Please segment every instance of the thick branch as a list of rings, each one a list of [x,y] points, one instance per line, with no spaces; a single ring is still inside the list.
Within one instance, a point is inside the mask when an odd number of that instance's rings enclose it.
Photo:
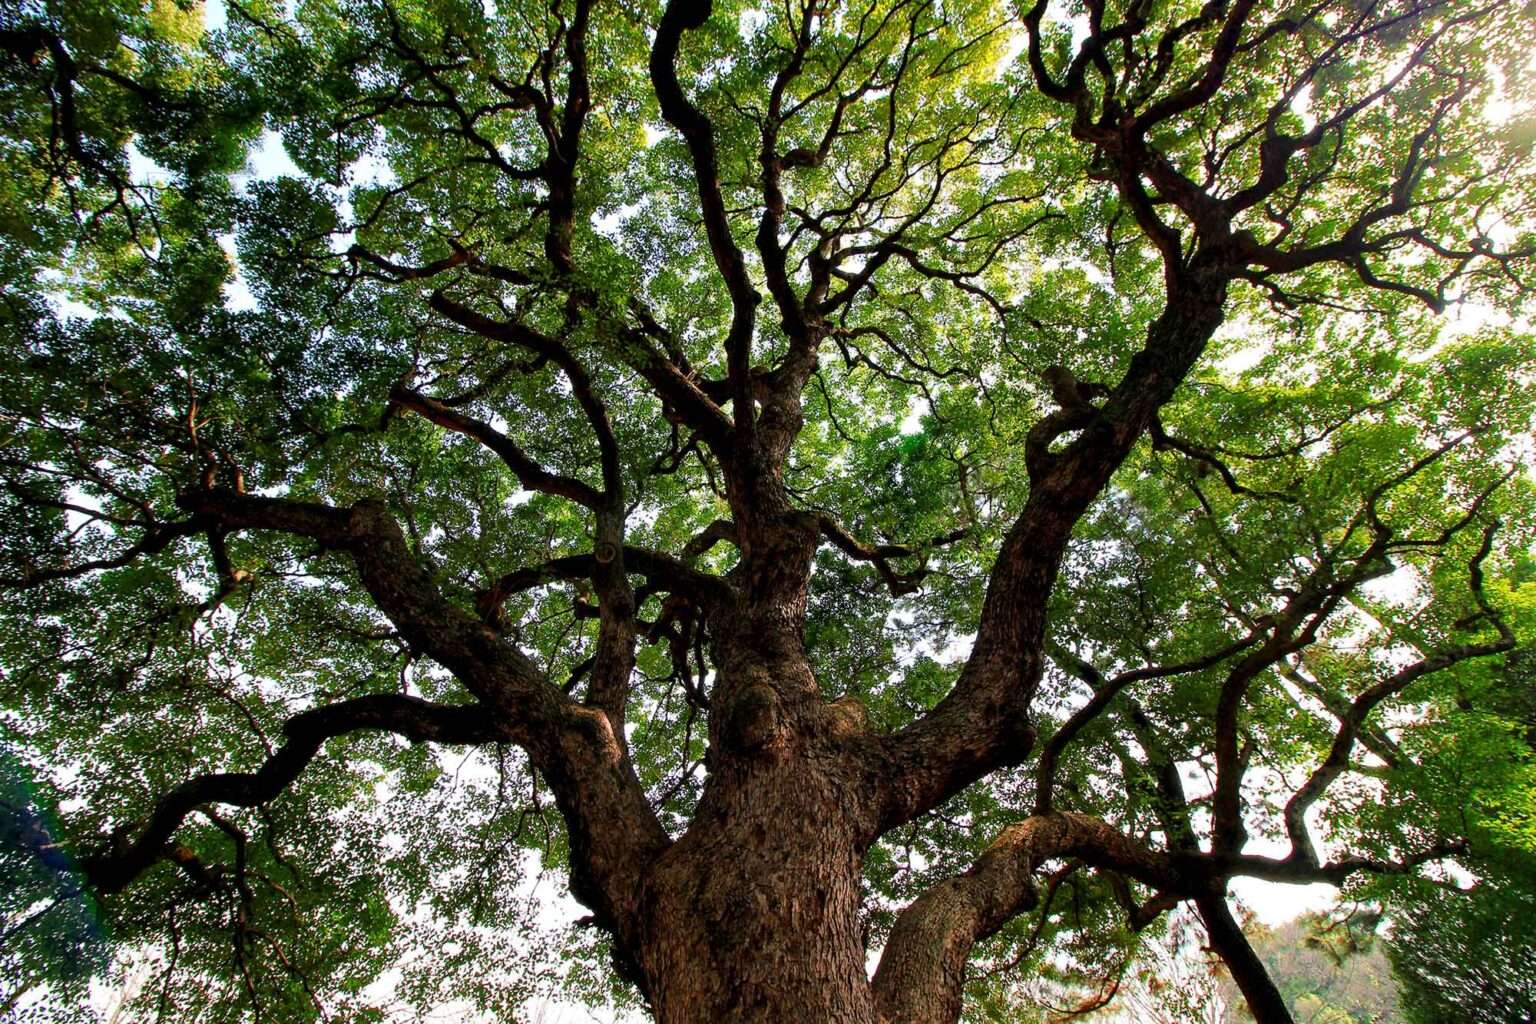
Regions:
[[[602,495],[583,481],[550,472],[538,464],[507,436],[484,422],[459,412],[437,400],[398,384],[391,392],[390,401],[399,407],[411,410],[437,425],[472,438],[497,455],[513,471],[523,489],[557,495],[594,509],[603,505]]]
[[[895,597],[916,592],[928,572],[923,567],[903,574],[891,565],[891,559],[916,556],[926,548],[939,547],[959,541],[967,535],[968,530],[962,529],[933,538],[926,546],[890,545],[869,546],[858,540],[840,522],[824,514],[819,520],[820,530],[825,537],[852,559],[872,563]]]
[[[966,873],[937,883],[899,914],[872,983],[882,1019],[910,1024],[951,1024],[959,1018],[965,965],[975,943],[1001,928],[1007,921],[1037,905],[1033,875],[1044,861],[1071,856],[1096,867],[1111,869],[1160,889],[1184,889],[1165,857],[1136,843],[1102,820],[1079,814],[1062,813],[1032,817],[1006,829]]]
[[[713,124],[687,97],[677,77],[676,65],[683,32],[702,27],[712,12],[711,0],[670,0],[659,23],[650,56],[649,72],[663,117],[682,134],[691,154],[702,216],[713,258],[731,296],[733,312],[726,348],[737,426],[750,448],[754,419],[750,377],[751,345],[756,306],[761,298],[752,285],[742,253],[733,240],[722,195]]]
[[[683,595],[707,608],[733,599],[731,584],[722,578],[695,569],[672,556],[634,545],[625,545],[623,549],[624,563],[629,570],[645,577],[656,589]],[[483,618],[513,595],[558,580],[592,579],[597,571],[599,563],[595,553],[555,558],[539,565],[521,568],[504,575],[477,597],[477,607]]]
[[[927,810],[997,766],[1022,762],[1032,747],[1035,734],[1028,711],[1043,668],[1047,605],[1071,531],[1192,366],[1221,321],[1227,278],[1221,271],[1198,267],[1174,274],[1167,310],[1150,327],[1145,345],[1083,433],[1058,451],[1047,451],[1031,471],[1031,490],[1024,508],[1006,536],[993,569],[972,653],[954,689],[926,717],[884,740],[872,767],[883,831]]]
[[[160,799],[137,838],[82,862],[82,868],[92,885],[104,892],[119,892],[165,854],[165,848],[187,815],[197,808],[214,803],[250,807],[270,802],[292,784],[330,738],[363,730],[392,731],[414,742],[476,744],[511,738],[480,705],[442,705],[399,694],[373,694],[303,712],[284,723],[285,742],[253,773],[209,773],[189,779]]]
[[[1321,883],[1341,885],[1354,874],[1392,875],[1408,874],[1425,864],[1466,853],[1468,847],[1464,840],[1454,839],[1439,842],[1395,860],[1374,857],[1348,856],[1321,865],[1292,853],[1283,859],[1251,854],[1227,854],[1223,853],[1176,855],[1176,862],[1185,873],[1224,879],[1241,876],[1288,884],[1308,884]]]
[[[572,892],[597,912],[601,921],[622,937],[636,924],[631,901],[639,871],[669,842],[647,801],[609,715],[574,703],[548,681],[526,655],[472,615],[448,601],[412,553],[398,525],[379,502],[361,501],[350,509],[221,491],[194,491],[180,496],[179,504],[230,531],[248,529],[275,530],[310,538],[350,554],[369,593],[406,642],[445,666],[485,707],[496,726],[525,748],[551,786],[572,835]]]
[[[1132,129],[1138,137],[1162,121],[1194,109],[1208,102],[1223,85],[1242,32],[1255,5],[1253,0],[1239,0],[1232,6],[1212,47],[1210,56],[1200,76],[1183,89],[1154,103],[1138,116]]]
[[[565,34],[565,48],[568,67],[567,94],[559,130],[550,142],[549,157],[545,165],[549,190],[549,224],[545,239],[545,255],[558,273],[567,274],[573,271],[572,248],[575,220],[575,170],[580,150],[580,139],[586,116],[591,106],[586,40],[591,5],[589,0],[577,0],[574,17]]]

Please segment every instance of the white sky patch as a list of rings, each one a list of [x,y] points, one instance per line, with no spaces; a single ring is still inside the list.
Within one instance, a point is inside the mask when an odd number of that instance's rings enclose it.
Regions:
[[[354,186],[378,186],[389,187],[399,184],[399,179],[387,160],[373,153],[365,153],[347,170],[347,181]]]
[[[228,22],[228,11],[225,0],[204,0],[204,18],[206,30],[211,33],[224,29]],[[284,7],[285,18],[292,20],[296,15],[298,0],[285,0]],[[494,12],[494,4],[489,0],[482,0],[487,6],[489,12]]]
[[[1336,903],[1338,888],[1328,883],[1287,884],[1247,877],[1235,877],[1230,884],[1230,893],[1264,923],[1271,926],[1285,923],[1306,912],[1321,912],[1329,910]],[[1214,780],[1194,762],[1183,762],[1179,766],[1190,800],[1208,799]],[[1242,852],[1253,855],[1284,858],[1291,852],[1287,843],[1264,837],[1254,829]]]
[[[926,401],[921,394],[914,394],[909,400],[906,414],[897,427],[903,435],[912,435],[921,432],[923,428],[922,421],[928,410]]]
[[[594,230],[614,241],[621,241],[622,225],[641,209],[641,204],[635,203],[625,205],[601,216],[594,214],[591,220]]]
[[[330,250],[337,255],[347,253],[356,240],[355,231],[349,231],[333,233],[330,238]],[[340,211],[343,218],[349,220],[351,216],[351,208],[350,203],[343,203]]]
[[[49,294],[49,300],[62,318],[66,320],[73,319],[94,319],[97,314],[96,310],[87,305],[58,292]]]
[[[134,142],[129,142],[125,148],[128,159],[130,179],[136,184],[152,186],[160,186],[166,184],[171,178],[170,172],[164,167],[143,154]]]
[[[1338,890],[1325,882],[1300,885],[1288,885],[1251,878],[1236,878],[1231,883],[1230,892],[1263,923],[1272,926],[1283,924],[1307,912],[1321,913],[1330,910],[1336,902]]]
[[[1422,603],[1423,579],[1417,568],[1410,564],[1403,564],[1386,576],[1367,581],[1358,588],[1360,596],[1368,600],[1401,608],[1408,608]],[[1371,619],[1369,625],[1380,628],[1380,624]],[[1356,610],[1359,614],[1364,615],[1363,611]]]
[[[1490,77],[1494,87],[1491,94],[1482,111],[1483,118],[1491,125],[1504,126],[1520,117],[1530,117],[1536,114],[1530,99],[1522,101],[1520,97],[1511,95],[1505,76],[1496,67],[1489,67]],[[1529,52],[1526,64],[1527,70],[1536,71],[1536,48],[1532,48]]]
[[[759,9],[750,9],[742,12],[738,19],[738,32],[742,39],[750,39],[757,35],[768,24],[769,16],[766,11]]]
[[[225,308],[231,311],[238,312],[254,310],[259,304],[240,267],[235,246],[235,236],[232,232],[218,236],[218,242],[228,257],[234,274],[223,286],[222,292]]]
[[[1256,366],[1270,351],[1271,343],[1268,333],[1256,325],[1246,316],[1238,314],[1231,317],[1222,325],[1212,343],[1212,347],[1230,345],[1232,349],[1215,364],[1224,375],[1237,376]]]
[[[236,177],[237,183],[250,180],[264,181],[283,176],[306,177],[291,158],[277,132],[267,129],[262,132],[257,144],[248,157],[245,171]]]
[[[1007,43],[999,58],[994,77],[999,79],[1012,66],[1027,47],[1028,38],[1027,33],[1010,28],[1007,32]]]
[[[1080,50],[1082,45],[1089,37],[1091,33],[1091,24],[1086,14],[1079,14],[1066,18],[1059,13],[1048,7],[1045,14],[1046,19],[1070,26],[1072,34],[1070,48],[1074,55]]]
[[[1316,124],[1316,119],[1312,114],[1310,110],[1313,85],[1309,82],[1300,89],[1290,105],[1291,111],[1300,118],[1306,131],[1312,130]]]
[[[1442,319],[1441,340],[1448,340],[1474,334],[1488,327],[1501,328],[1513,326],[1514,322],[1509,314],[1485,303],[1474,301],[1463,301],[1450,305]]]

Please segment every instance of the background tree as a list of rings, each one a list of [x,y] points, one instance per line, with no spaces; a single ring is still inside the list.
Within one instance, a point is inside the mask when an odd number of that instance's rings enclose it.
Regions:
[[[1398,1024],[1402,1019],[1399,1010],[1398,989],[1378,932],[1384,920],[1378,909],[1356,905],[1329,914],[1307,913],[1273,928],[1251,927],[1247,930],[1253,946],[1286,999],[1295,1019],[1320,1024]],[[1228,998],[1227,1021],[1250,1019],[1230,982],[1225,993]]]
[[[590,994],[603,960],[661,1022],[1017,1019],[1042,980],[1106,1000],[1149,926],[1190,903],[1260,1022],[1290,1017],[1226,900],[1234,877],[1356,886],[1532,850],[1528,809],[1493,798],[1530,759],[1478,760],[1494,736],[1439,708],[1510,707],[1468,681],[1519,643],[1514,607],[1536,517],[1527,473],[1534,354],[1523,325],[1534,242],[1529,8],[1504,0],[1347,0],[993,4],[890,0],[798,3],[400,2],[227,3],[213,33],[196,6],[108,2],[12,6],[4,15],[3,309],[4,730],[21,757],[61,794],[62,829],[119,942],[160,950],[140,1009],[162,1019],[378,1019],[374,1004],[467,1001],[505,1018],[540,981],[523,849],[562,871],[590,915],[564,956]],[[256,179],[235,173],[257,139],[293,169]],[[1485,325],[1450,333],[1433,314],[1470,303]]]
[[[1469,892],[1435,889],[1424,892],[1396,924],[1388,953],[1399,981],[1405,1020],[1413,1024],[1434,1024],[1458,1020],[1477,1022],[1536,1021],[1536,939],[1528,919],[1530,898],[1527,886],[1491,873]]]
[[[1454,701],[1436,712],[1455,719],[1455,742],[1444,743],[1435,756],[1441,771],[1481,776],[1475,791],[1479,816],[1504,837],[1489,844],[1474,866],[1475,877],[1434,880],[1411,878],[1382,881],[1381,894],[1400,909],[1392,923],[1388,953],[1401,989],[1404,1018],[1412,1024],[1431,1024],[1442,1021],[1536,1021],[1536,928],[1531,927],[1531,867],[1528,859],[1511,852],[1527,849],[1532,800],[1536,800],[1536,784],[1530,766],[1533,684],[1530,648],[1522,646],[1501,663],[1465,678]],[[1530,615],[1532,595],[1529,586],[1520,588],[1510,610],[1516,615]]]
[[[70,868],[68,857],[56,837],[54,824],[49,820],[46,798],[40,799],[28,775],[9,754],[0,754],[0,887],[0,964],[9,980],[0,995],[0,1014],[8,1021],[27,1021],[43,986],[50,994],[81,992],[92,973],[105,967],[107,950],[97,908]],[[51,1020],[89,1019],[82,1005],[74,1015],[49,1005]]]

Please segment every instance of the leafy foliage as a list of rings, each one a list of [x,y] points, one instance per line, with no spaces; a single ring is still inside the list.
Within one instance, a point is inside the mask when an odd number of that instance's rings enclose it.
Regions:
[[[1254,942],[1298,1019],[1323,1024],[1392,1024],[1405,1019],[1400,1012],[1400,994],[1377,930],[1382,920],[1381,914],[1357,907],[1337,915],[1307,914],[1271,930],[1261,929]],[[1229,1019],[1242,1019],[1240,995],[1229,985]]]
[[[45,1019],[55,1013],[55,1005],[43,1005],[38,997],[67,1006],[70,1000],[80,1004],[84,986],[94,972],[106,967],[107,939],[96,900],[85,889],[56,835],[57,826],[45,796],[37,792],[26,767],[7,750],[0,749],[0,894],[0,963],[8,980],[0,993],[0,1005],[7,1018],[22,1022]]]
[[[1418,892],[1395,925],[1388,953],[1401,986],[1404,1019],[1414,1024],[1432,1024],[1443,1021],[1526,1021],[1536,1018],[1536,989],[1533,985],[1536,938],[1530,927],[1528,880],[1491,872],[1468,892],[1439,888]]]

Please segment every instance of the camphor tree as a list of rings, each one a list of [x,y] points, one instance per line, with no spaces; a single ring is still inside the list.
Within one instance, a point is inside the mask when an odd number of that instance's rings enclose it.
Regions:
[[[35,846],[73,851],[73,894],[154,967],[138,998],[143,1019],[360,1020],[463,1000],[508,1020],[545,970],[597,999],[610,962],[618,992],[663,1022],[1012,1020],[1110,1001],[1145,932],[1190,905],[1260,1022],[1290,1020],[1227,902],[1232,879],[1336,883],[1360,899],[1405,876],[1451,885],[1489,852],[1530,865],[1529,758],[1491,680],[1530,622],[1532,347],[1521,318],[1536,254],[1529,7],[1507,0],[1114,1],[814,0],[808,3],[226,0],[217,30],[176,0],[47,0],[8,6],[3,16],[4,365],[0,426],[5,739],[58,816]],[[532,849],[590,912],[558,951],[528,909]],[[3,995],[18,1008],[79,991],[39,967]],[[241,174],[247,154],[280,138],[288,173]]]

